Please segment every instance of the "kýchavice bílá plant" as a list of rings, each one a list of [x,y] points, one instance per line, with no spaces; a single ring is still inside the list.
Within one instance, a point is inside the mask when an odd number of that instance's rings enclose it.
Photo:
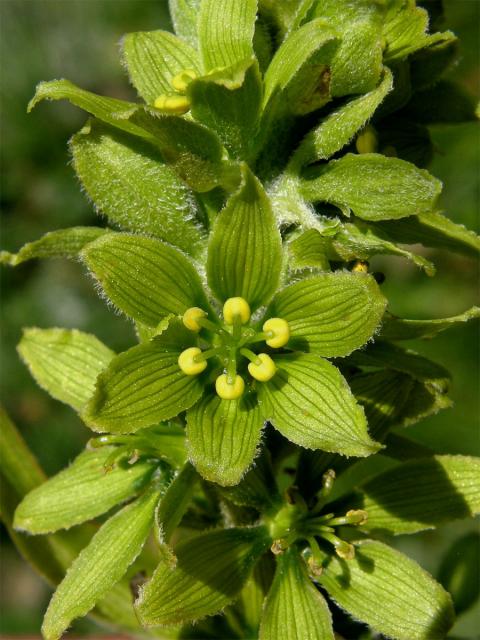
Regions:
[[[392,535],[411,534],[480,511],[480,461],[472,457],[443,455],[390,432],[449,406],[447,370],[396,343],[430,336],[480,315],[477,307],[453,318],[405,321],[388,312],[379,274],[369,274],[368,258],[381,254],[404,256],[432,276],[435,265],[404,245],[417,243],[478,256],[479,238],[436,210],[441,183],[425,170],[433,153],[427,124],[475,119],[475,106],[469,96],[443,76],[457,58],[456,36],[429,28],[428,12],[410,0],[258,0],[169,0],[175,34],[163,31],[130,33],[122,41],[122,58],[142,104],[93,95],[64,79],[39,84],[29,109],[44,99],[66,99],[92,116],[70,143],[74,169],[87,195],[113,227],[79,227],[54,231],[0,260],[13,266],[34,258],[70,258],[84,263],[103,298],[135,323],[139,344],[117,355],[92,335],[65,329],[27,328],[17,350],[38,383],[55,398],[70,405],[96,434],[67,469],[47,480],[6,415],[2,413],[3,519],[20,551],[56,588],[41,629],[46,640],[59,639],[74,619],[88,614],[127,633],[144,637],[284,640],[382,637],[408,640],[444,638],[455,619],[451,595],[416,563],[386,544]],[[354,488],[343,475],[361,459],[379,452],[395,462]],[[364,624],[347,635],[348,615]]]

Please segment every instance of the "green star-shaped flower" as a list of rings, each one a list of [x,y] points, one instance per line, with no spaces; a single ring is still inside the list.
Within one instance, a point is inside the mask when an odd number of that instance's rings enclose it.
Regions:
[[[241,184],[219,214],[211,232],[206,263],[206,285],[202,284],[203,265],[193,264],[181,252],[156,239],[109,232],[84,248],[82,255],[107,297],[120,309],[139,323],[146,341],[115,357],[97,379],[96,390],[82,415],[95,431],[127,434],[186,412],[189,457],[206,478],[224,485],[237,484],[256,456],[263,425],[269,420],[287,439],[304,447],[363,457],[379,449],[368,435],[365,417],[341,373],[324,358],[346,356],[371,338],[383,314],[386,303],[374,279],[367,274],[344,272],[314,274],[284,287],[281,239],[268,199],[259,180],[243,164]]]

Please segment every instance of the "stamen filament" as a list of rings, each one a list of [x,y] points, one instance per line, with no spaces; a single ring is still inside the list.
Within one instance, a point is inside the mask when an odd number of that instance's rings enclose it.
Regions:
[[[221,348],[214,348],[205,351],[193,357],[194,362],[200,362],[205,361],[219,354],[223,349]]]
[[[204,317],[197,319],[197,323],[203,328],[207,329],[216,334],[220,334],[231,335],[227,331],[213,322]]]
[[[267,340],[267,339],[271,339],[274,335],[274,333],[270,331],[266,331],[268,332],[263,332],[257,333],[251,338],[246,341],[245,344],[251,344],[259,342],[263,342]]]
[[[234,384],[236,377],[236,352],[235,347],[231,347],[230,349],[228,362],[227,369],[227,384],[232,385]]]
[[[259,366],[263,363],[262,362],[258,355],[246,348],[240,348],[240,353],[253,363],[258,366]]]

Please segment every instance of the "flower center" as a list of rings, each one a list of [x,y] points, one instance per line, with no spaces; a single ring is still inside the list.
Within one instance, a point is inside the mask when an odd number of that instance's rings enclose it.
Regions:
[[[216,378],[215,387],[217,393],[222,399],[231,400],[239,398],[245,390],[245,381],[237,371],[245,369],[255,381],[266,382],[273,378],[276,372],[276,366],[271,356],[267,353],[255,351],[260,343],[265,342],[267,346],[276,349],[286,345],[290,337],[288,322],[280,318],[271,318],[265,321],[261,333],[250,326],[251,312],[247,301],[241,297],[233,297],[226,300],[223,309],[223,322],[217,319],[210,320],[205,311],[197,307],[188,308],[183,317],[183,324],[191,331],[198,334],[202,343],[208,346],[204,351],[198,346],[188,348],[181,353],[178,359],[178,366],[188,376],[200,375],[207,367],[207,360],[212,359],[219,361],[224,371]]]

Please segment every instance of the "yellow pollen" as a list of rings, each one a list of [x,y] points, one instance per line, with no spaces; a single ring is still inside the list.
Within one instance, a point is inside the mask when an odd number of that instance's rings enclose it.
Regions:
[[[276,373],[276,367],[273,361],[270,356],[264,353],[260,353],[257,357],[261,360],[261,364],[256,365],[253,361],[248,364],[248,370],[251,376],[257,380],[263,382],[270,380]]]
[[[172,87],[179,93],[185,93],[186,90],[191,81],[197,78],[196,70],[190,69],[186,69],[172,78],[171,83]]]
[[[290,331],[288,322],[281,318],[270,318],[264,323],[262,328],[265,333],[272,333],[273,335],[265,341],[267,345],[273,348],[279,348],[285,346],[288,342],[290,338]]]
[[[184,326],[188,329],[195,332],[199,332],[202,328],[198,322],[198,320],[206,316],[207,315],[205,311],[198,307],[193,307],[186,310],[182,318]]]
[[[162,95],[157,97],[154,103],[154,107],[165,112],[174,114],[181,115],[189,111],[190,107],[190,103],[187,97],[179,95],[174,95],[170,96]]]
[[[359,154],[374,153],[377,149],[378,144],[377,137],[375,130],[372,125],[367,125],[363,130],[357,137],[356,142],[356,148]]]
[[[248,303],[243,297],[233,297],[226,300],[223,309],[224,322],[229,325],[233,325],[236,317],[240,318],[242,325],[249,321],[251,314],[250,308]]]
[[[368,515],[367,511],[363,510],[350,510],[346,513],[346,517],[349,518],[357,520],[356,524],[360,526],[361,526],[367,523],[368,519]]]
[[[231,400],[238,399],[243,394],[245,385],[242,376],[236,375],[234,379],[232,385],[228,383],[226,374],[222,374],[217,378],[215,383],[216,391],[219,397],[226,400]]]
[[[335,550],[337,555],[341,558],[347,560],[352,560],[355,556],[355,548],[352,544],[342,541],[337,545],[335,545]]]
[[[199,374],[205,370],[207,366],[207,362],[204,360],[196,362],[195,358],[202,353],[200,348],[196,347],[190,347],[183,351],[179,356],[178,360],[178,364],[180,368],[185,374],[190,376],[194,376]]]
[[[352,269],[352,272],[357,273],[368,273],[369,263],[365,261],[357,261],[354,265]]]

